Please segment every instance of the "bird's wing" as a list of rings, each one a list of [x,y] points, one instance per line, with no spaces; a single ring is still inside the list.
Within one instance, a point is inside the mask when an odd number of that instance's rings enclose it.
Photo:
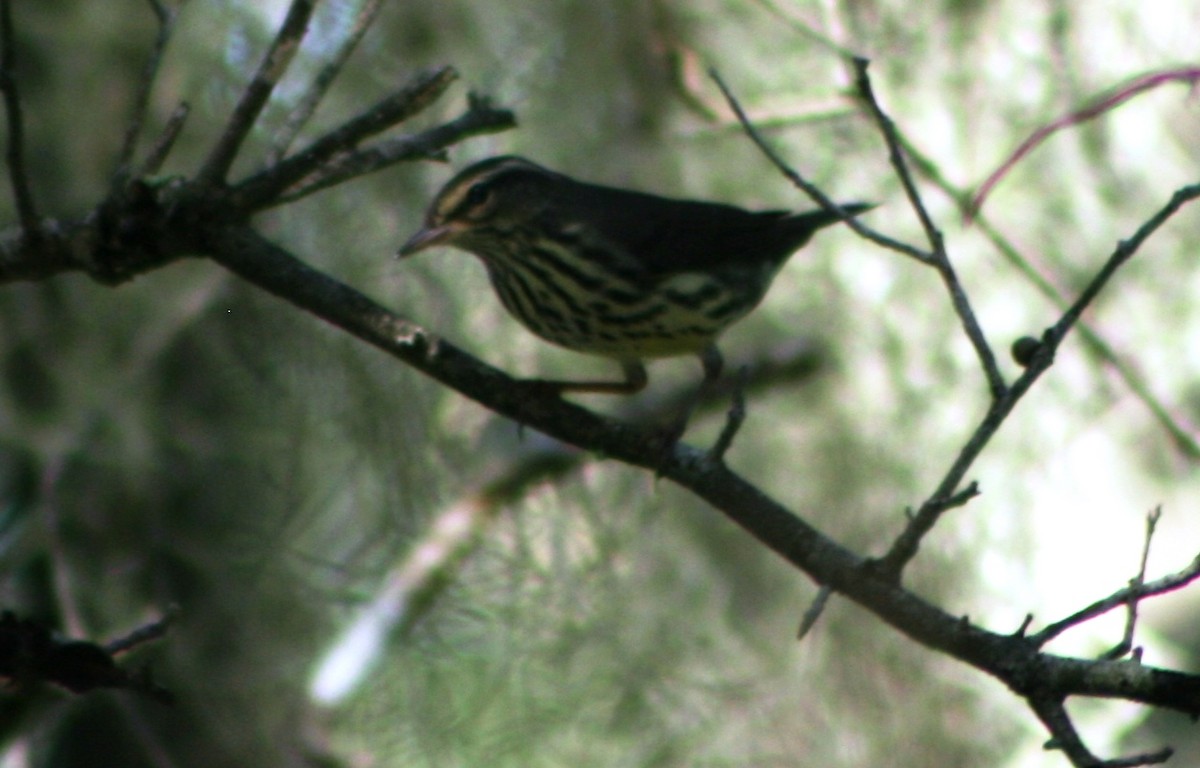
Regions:
[[[608,245],[625,252],[652,276],[661,277],[698,270],[781,261],[805,243],[817,229],[837,221],[836,217],[823,211],[794,215],[786,211],[751,212],[732,206],[716,203],[669,199],[653,195],[579,183],[575,183],[559,202],[566,218],[578,223]]]

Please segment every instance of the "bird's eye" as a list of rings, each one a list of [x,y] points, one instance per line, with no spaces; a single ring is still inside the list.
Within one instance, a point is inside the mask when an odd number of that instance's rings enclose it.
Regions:
[[[468,190],[465,196],[464,201],[466,209],[471,210],[475,210],[481,208],[491,199],[492,193],[491,188],[481,181],[471,186]]]

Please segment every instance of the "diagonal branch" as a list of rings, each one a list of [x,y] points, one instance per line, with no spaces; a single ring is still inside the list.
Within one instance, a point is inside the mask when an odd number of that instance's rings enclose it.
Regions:
[[[132,178],[144,178],[158,173],[170,152],[174,146],[190,113],[190,105],[186,102],[181,102],[169,116],[163,128],[139,166]]]
[[[281,28],[251,81],[243,92],[222,134],[198,173],[197,180],[206,184],[218,184],[224,181],[244,141],[252,129],[276,86],[286,72],[299,49],[317,0],[293,0]]]
[[[419,73],[406,85],[355,117],[320,137],[303,150],[252,176],[235,187],[235,204],[241,207],[258,208],[318,168],[337,153],[350,151],[361,141],[413,116],[426,108],[442,95],[458,76],[452,67],[441,67]]]
[[[1071,721],[1061,697],[1041,696],[1029,696],[1027,701],[1034,712],[1052,735],[1052,739],[1045,744],[1045,748],[1058,750],[1064,753],[1075,766],[1098,766],[1101,760],[1088,750]]]
[[[1039,272],[1011,241],[996,228],[981,210],[971,216],[971,197],[969,193],[953,185],[941,172],[935,163],[918,150],[912,141],[901,135],[900,139],[905,152],[921,174],[950,197],[964,218],[970,217],[972,222],[1014,267],[1061,311],[1066,311],[1069,302],[1061,290]],[[1102,336],[1087,323],[1081,322],[1077,331],[1088,348],[1111,367],[1171,437],[1179,450],[1192,459],[1200,458],[1200,444],[1187,427],[1178,420],[1133,367],[1122,358]]]
[[[1038,632],[1028,636],[1029,640],[1037,646],[1043,646],[1066,631],[1117,608],[1152,597],[1168,593],[1182,588],[1200,579],[1200,554],[1189,565],[1174,573],[1146,583],[1134,583],[1103,598],[1061,620],[1047,626]]]
[[[1165,84],[1173,82],[1183,82],[1193,87],[1200,82],[1200,66],[1156,71],[1137,77],[1096,98],[1079,110],[1066,115],[1035,131],[987,178],[971,201],[967,211],[968,216],[974,217],[982,207],[991,191],[1020,160],[1060,130],[1091,120],[1112,110],[1136,96]]]
[[[792,168],[769,144],[750,120],[740,103],[715,69],[710,69],[709,74],[723,94],[746,133],[772,164],[795,186],[800,189],[824,209],[837,214],[853,231],[870,241],[926,264],[933,264],[931,255],[900,241],[888,237],[864,225],[858,218],[848,217],[838,204]]]
[[[1045,332],[1039,348],[1023,373],[1001,397],[993,402],[934,493],[911,519],[905,529],[878,564],[886,576],[898,578],[904,566],[916,554],[920,541],[932,528],[945,510],[944,500],[954,495],[972,464],[998,430],[1017,403],[1052,363],[1057,349],[1084,312],[1120,267],[1134,255],[1149,236],[1159,228],[1187,202],[1200,198],[1200,183],[1177,190],[1165,206],[1144,223],[1130,239],[1121,242],[1103,266],[1077,299],[1054,325]]]
[[[166,48],[173,32],[178,12],[167,8],[160,0],[148,0],[158,24],[158,30],[151,53],[144,66],[132,107],[131,114],[117,159],[112,185],[114,189],[119,189],[132,177],[131,168],[136,147],[142,132],[150,99]]]
[[[516,125],[513,112],[493,107],[488,99],[471,93],[467,111],[452,120],[417,134],[396,137],[335,157],[263,207],[267,207],[292,202],[324,189],[391,166],[397,163],[425,159],[445,160],[445,149],[469,137],[508,130]]]
[[[6,152],[6,159],[9,169],[9,177],[22,230],[28,238],[36,240],[39,236],[39,220],[25,166],[24,143],[24,126],[15,70],[15,38],[13,26],[11,0],[0,0],[0,90],[3,94],[4,105],[9,134]]]
[[[356,16],[352,28],[315,77],[283,125],[276,134],[266,160],[268,166],[275,164],[284,157],[296,138],[315,112],[320,102],[373,22],[382,6],[382,0],[366,0]]]
[[[1047,654],[1024,636],[995,634],[938,608],[880,574],[858,555],[838,544],[723,464],[706,460],[705,452],[683,444],[674,446],[665,456],[656,430],[604,417],[561,399],[544,399],[538,387],[509,377],[400,316],[395,315],[363,295],[304,264],[245,226],[208,227],[203,234],[202,251],[244,279],[347,331],[500,414],[566,442],[615,460],[656,471],[719,509],[773,551],[820,583],[864,606],[892,626],[918,642],[944,652],[994,676],[1021,695],[1114,697],[1200,715],[1200,678],[1127,660],[1074,659]]]
[[[1006,384],[997,364],[995,356],[983,333],[945,248],[944,237],[931,218],[908,169],[894,123],[883,111],[875,96],[868,73],[868,60],[857,56],[853,62],[857,74],[856,84],[885,140],[891,162],[911,204],[918,217],[932,247],[932,263],[945,283],[955,311],[981,363],[993,400],[1001,398],[1006,390]]]
[[[1076,301],[1068,309],[1058,323],[1047,331],[1047,341],[1055,347],[1080,319],[1083,313],[1103,289],[1119,268],[1133,256],[1147,239],[1185,204],[1200,197],[1200,183],[1178,189],[1167,204],[1153,216],[1140,226],[1128,240],[1120,241],[1117,248],[1094,279],[1087,286]]]
[[[994,399],[987,415],[932,498],[913,517],[913,523],[882,563],[871,563],[831,538],[706,452],[680,443],[665,451],[658,429],[602,416],[559,398],[546,398],[537,383],[517,381],[331,277],[309,267],[247,225],[251,208],[222,182],[292,52],[281,51],[298,45],[313,4],[296,1],[264,66],[247,90],[198,179],[174,179],[163,185],[131,185],[139,193],[106,203],[112,215],[98,224],[94,215],[61,234],[62,248],[75,248],[74,268],[107,258],[92,274],[127,277],[187,256],[203,255],[256,286],[337,327],[500,414],[553,437],[610,459],[654,470],[721,511],[774,552],[826,589],[851,599],[906,636],[993,676],[1035,706],[1061,744],[1074,731],[1061,708],[1067,696],[1119,698],[1200,716],[1200,677],[1145,665],[1134,659],[1077,659],[1048,654],[1028,636],[996,634],[942,609],[901,586],[898,576],[925,533],[947,509],[966,502],[978,489],[962,483],[968,468],[1018,400],[1050,365],[1061,341],[1114,272],[1184,203],[1200,195],[1200,185],[1177,191],[1171,203],[1122,244],[1080,298],[1045,335],[1018,381]],[[1101,766],[1079,743],[1070,745],[1078,760]],[[265,207],[291,187],[274,187],[259,200]],[[315,173],[329,167],[337,153],[322,157],[308,169]],[[22,256],[35,251],[24,237]]]
[[[1046,749],[1060,750],[1076,766],[1091,768],[1134,768],[1166,762],[1173,754],[1173,749],[1165,748],[1153,753],[1144,753],[1121,758],[1102,760],[1091,752],[1084,743],[1065,708],[1063,697],[1035,695],[1027,697],[1030,706],[1053,736],[1045,745]]]

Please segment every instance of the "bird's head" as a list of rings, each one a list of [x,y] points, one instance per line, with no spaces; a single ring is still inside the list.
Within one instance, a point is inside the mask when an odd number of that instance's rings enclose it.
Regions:
[[[423,226],[398,251],[398,256],[405,257],[437,245],[447,245],[478,253],[486,253],[495,243],[528,226],[544,212],[548,203],[554,198],[553,187],[562,177],[527,160],[513,156],[500,156],[481,161],[463,170],[446,183],[434,199],[426,214]]]

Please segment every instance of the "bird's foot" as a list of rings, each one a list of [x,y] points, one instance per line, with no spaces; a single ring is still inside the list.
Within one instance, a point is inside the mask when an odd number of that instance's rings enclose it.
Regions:
[[[690,407],[687,411],[666,424],[659,425],[652,429],[650,439],[658,456],[656,464],[656,477],[662,478],[666,473],[666,467],[675,459],[675,450],[686,430],[691,412]]]

